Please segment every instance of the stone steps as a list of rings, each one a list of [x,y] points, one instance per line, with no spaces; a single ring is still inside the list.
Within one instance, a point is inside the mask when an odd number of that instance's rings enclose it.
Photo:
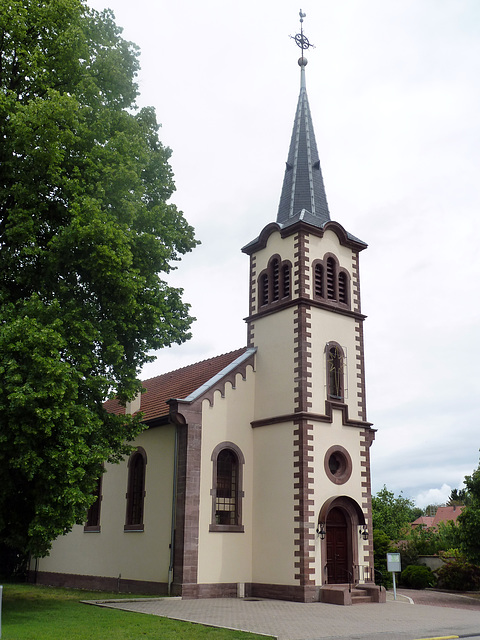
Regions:
[[[351,592],[351,601],[352,605],[359,604],[368,603],[372,603],[373,601],[372,597],[363,589],[359,588],[354,588]]]
[[[324,585],[321,590],[320,595],[320,602],[342,605],[348,605],[385,602],[386,598],[384,590],[374,585],[369,584],[364,586],[363,584],[355,587],[346,584],[340,585],[337,584],[333,585]]]

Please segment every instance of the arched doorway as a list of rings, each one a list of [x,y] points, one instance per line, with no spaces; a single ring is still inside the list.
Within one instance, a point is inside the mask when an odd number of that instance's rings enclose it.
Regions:
[[[347,520],[344,511],[339,507],[333,507],[328,514],[326,524],[326,542],[327,564],[327,580],[329,584],[339,584],[351,581],[351,541],[350,528],[347,524]]]
[[[348,496],[337,496],[331,498],[324,503],[319,514],[317,531],[322,531],[323,535],[319,534],[321,542],[322,584],[343,584],[348,583],[355,579],[356,570],[359,552],[358,545],[359,525],[365,525],[365,517],[361,508],[357,502]]]

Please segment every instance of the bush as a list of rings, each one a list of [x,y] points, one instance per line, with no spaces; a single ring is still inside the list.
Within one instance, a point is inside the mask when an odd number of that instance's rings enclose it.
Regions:
[[[472,564],[463,558],[454,558],[446,562],[445,565],[436,570],[436,574],[438,579],[438,586],[448,589],[464,591],[480,589],[480,567]]]
[[[433,586],[436,581],[435,576],[429,567],[417,565],[410,565],[402,571],[400,579],[404,586],[416,589],[424,589]]]
[[[453,521],[447,522],[440,522],[436,528],[427,529],[422,526],[412,529],[405,538],[399,545],[402,559],[402,566],[406,567],[410,565],[414,565],[418,564],[418,557],[424,555],[439,555],[444,550],[459,547],[459,528]]]
[[[376,584],[380,584],[387,588],[391,588],[393,583],[392,580],[392,574],[387,569],[387,553],[391,551],[397,551],[397,549],[392,546],[392,542],[384,532],[380,530],[374,529],[373,532],[374,556],[375,580]]]

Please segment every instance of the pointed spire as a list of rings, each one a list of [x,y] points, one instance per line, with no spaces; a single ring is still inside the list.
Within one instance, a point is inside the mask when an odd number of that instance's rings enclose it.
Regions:
[[[277,222],[284,227],[301,219],[317,226],[323,226],[330,218],[313,126],[306,89],[305,68],[307,61],[303,54],[304,50],[312,46],[304,35],[302,26],[301,33],[294,37],[295,41],[302,50],[302,56],[298,62],[301,68],[301,83],[300,92],[286,167],[277,217]],[[302,24],[305,14],[300,11],[300,20]]]

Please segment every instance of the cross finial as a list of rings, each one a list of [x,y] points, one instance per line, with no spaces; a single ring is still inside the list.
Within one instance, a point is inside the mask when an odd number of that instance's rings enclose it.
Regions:
[[[290,37],[294,39],[296,43],[302,50],[302,59],[303,57],[303,51],[307,50],[311,47],[314,47],[303,34],[303,20],[307,15],[300,9],[299,13],[301,26],[300,33]]]

